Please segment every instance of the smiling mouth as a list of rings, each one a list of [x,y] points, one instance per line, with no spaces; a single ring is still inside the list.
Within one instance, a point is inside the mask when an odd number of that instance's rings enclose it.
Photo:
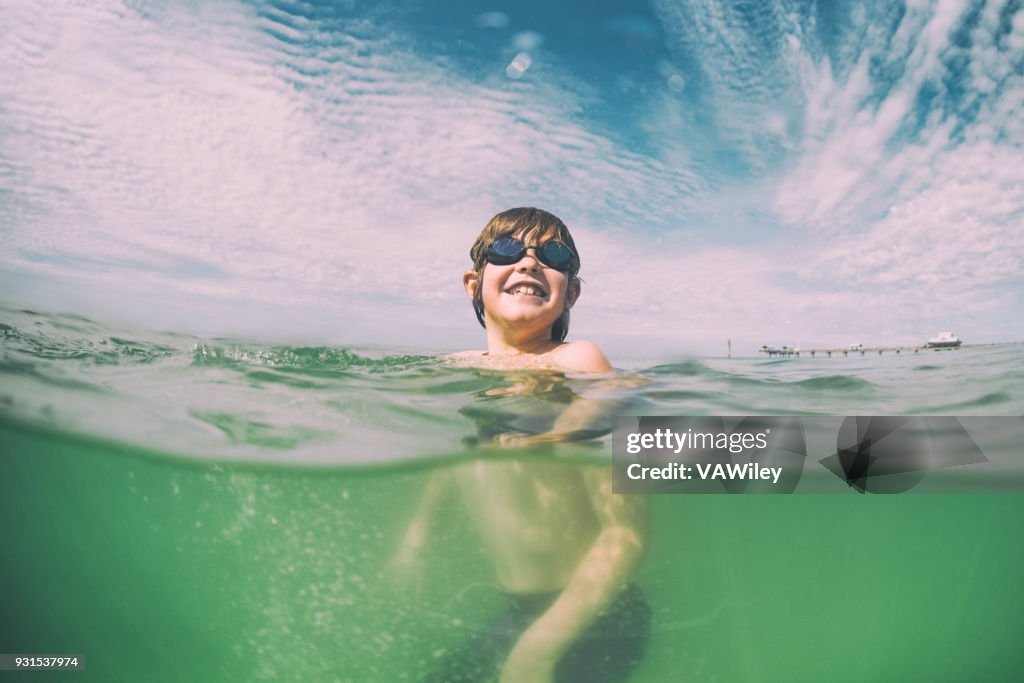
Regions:
[[[544,297],[546,294],[543,289],[534,285],[526,284],[520,284],[506,290],[506,293],[516,296],[525,296]]]

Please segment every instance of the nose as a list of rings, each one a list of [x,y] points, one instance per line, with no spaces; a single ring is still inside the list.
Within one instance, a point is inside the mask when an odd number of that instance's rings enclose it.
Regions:
[[[516,265],[516,272],[523,272],[528,270],[533,271],[538,271],[540,268],[540,264],[536,256],[536,247],[526,247],[526,252]]]

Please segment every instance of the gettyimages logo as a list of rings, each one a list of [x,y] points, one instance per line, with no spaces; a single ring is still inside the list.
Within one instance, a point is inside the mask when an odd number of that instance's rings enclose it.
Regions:
[[[734,417],[700,416],[696,417],[656,417],[620,418],[616,423],[613,441],[613,484],[615,492],[630,493],[789,493],[795,490],[807,459],[806,441],[801,420],[790,417]]]

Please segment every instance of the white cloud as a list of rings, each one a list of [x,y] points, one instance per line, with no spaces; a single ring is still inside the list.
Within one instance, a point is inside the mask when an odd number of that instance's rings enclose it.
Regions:
[[[746,235],[748,247],[675,247],[686,256],[663,262],[652,251],[644,262],[644,279],[658,283],[656,302],[641,310],[637,318],[656,320],[676,339],[711,339],[745,334],[759,343],[795,343],[799,340],[843,344],[850,336],[879,343],[918,343],[938,329],[953,326],[972,339],[1022,338],[1024,331],[1016,322],[1024,295],[1024,230],[1024,167],[1019,162],[1024,133],[1019,114],[1024,88],[1018,66],[1024,55],[1009,38],[997,39],[1001,6],[988,7],[966,48],[951,37],[966,15],[963,3],[912,4],[893,33],[865,13],[853,12],[847,40],[825,50],[810,26],[790,19],[773,4],[762,8],[759,22],[722,6],[697,3],[659,7],[678,47],[703,68],[718,134],[741,127],[752,144],[739,146],[755,169],[770,137],[785,138],[789,126],[778,122],[788,103],[802,103],[798,131],[782,168],[766,170],[744,188],[729,187],[701,201],[729,198],[737,205],[754,211],[768,194],[778,225],[758,226],[755,220],[722,221],[722,210],[711,211],[712,219],[729,236]],[[653,134],[685,125],[676,100],[666,97],[647,123]],[[967,61],[971,78],[958,105],[947,74],[954,57]],[[777,36],[787,48],[766,61],[758,48]],[[926,87],[935,90],[933,103],[917,99]],[[680,159],[693,149],[685,146],[665,152]],[[753,101],[758,120],[742,114]],[[745,72],[755,64],[765,67],[758,75]],[[926,116],[919,127],[915,120],[922,108]],[[655,335],[658,323],[646,326]]]
[[[991,4],[959,48],[950,39],[964,8],[954,1],[911,7],[892,36],[866,13],[852,13],[848,40],[829,52],[818,41],[811,18],[800,17],[782,2],[758,5],[755,20],[720,2],[660,6],[669,39],[696,57],[690,69],[663,73],[641,126],[659,144],[652,155],[629,148],[619,136],[602,132],[564,64],[539,61],[513,83],[503,75],[508,56],[496,47],[493,75],[469,75],[450,56],[426,54],[399,27],[341,19],[329,27],[314,20],[241,4],[126,6],[9,2],[0,8],[0,270],[29,276],[13,295],[31,297],[41,282],[61,282],[81,302],[90,289],[144,309],[155,301],[182,310],[210,302],[214,325],[262,317],[265,331],[284,322],[341,340],[400,342],[411,325],[426,330],[412,341],[458,344],[478,334],[458,280],[475,233],[496,210],[527,203],[553,209],[575,229],[588,284],[572,327],[597,338],[624,331],[670,348],[719,350],[723,338],[759,343],[846,342],[865,328],[897,340],[917,340],[969,318],[980,335],[1024,330],[1006,323],[1019,311],[1024,242],[1019,227],[1024,205],[1022,53],[1019,11],[1009,34],[1000,33],[1000,6]],[[952,49],[968,60],[970,115],[933,106],[920,127],[912,126],[924,85],[937,89],[936,98],[951,98],[942,77]],[[708,145],[739,154],[753,171],[738,182],[714,164]],[[896,82],[883,82],[877,63],[899,63]],[[710,118],[717,134],[707,141],[695,121]],[[677,74],[686,87],[674,92],[664,79]],[[708,110],[693,116],[694,91]]]
[[[218,16],[190,16],[184,7],[159,8],[157,16],[112,3],[89,6],[59,5],[46,11],[30,2],[7,5],[0,23],[10,26],[0,87],[8,139],[1,159],[15,170],[2,182],[16,204],[3,223],[6,267],[114,286],[134,272],[133,286],[164,293],[307,306],[333,300],[358,320],[393,302],[452,303],[461,295],[457,280],[476,230],[498,209],[521,203],[542,203],[561,213],[600,212],[612,223],[633,219],[632,197],[645,194],[644,215],[667,215],[685,204],[695,182],[690,173],[621,149],[582,125],[577,102],[551,82],[527,77],[513,86],[502,78],[475,83],[441,58],[416,54],[400,33],[359,20],[327,31],[314,21],[228,4],[217,7]]]
[[[913,302],[913,320],[958,319],[1021,287],[1024,262],[1024,234],[1019,228],[1024,211],[1024,167],[1018,161],[1024,140],[1010,111],[1019,109],[1022,78],[997,66],[1022,59],[995,48],[996,21],[989,15],[972,31],[973,43],[966,51],[952,44],[950,32],[962,18],[964,7],[958,3],[942,3],[933,11],[912,7],[893,39],[895,55],[904,44],[909,54],[898,81],[888,84],[869,80],[869,62],[887,56],[884,42],[868,46],[845,81],[837,82],[828,60],[807,71],[807,120],[816,134],[807,136],[796,164],[781,182],[776,206],[782,219],[822,246],[798,272],[812,286],[839,290],[846,288],[891,295],[884,308],[894,311],[899,300]],[[934,97],[948,107],[956,104],[956,96],[947,91],[944,57],[957,50],[970,62],[971,82],[962,84],[967,95],[979,99],[975,118],[935,104],[920,130],[907,136],[914,112],[915,99],[926,85],[936,91]],[[888,94],[874,106],[869,95],[880,87],[888,87]],[[1019,307],[1019,295],[1008,300]]]

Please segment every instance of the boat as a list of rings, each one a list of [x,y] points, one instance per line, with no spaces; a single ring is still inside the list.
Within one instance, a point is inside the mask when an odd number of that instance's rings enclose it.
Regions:
[[[933,338],[928,340],[927,345],[928,348],[941,349],[958,348],[963,342],[950,331],[943,331]]]

